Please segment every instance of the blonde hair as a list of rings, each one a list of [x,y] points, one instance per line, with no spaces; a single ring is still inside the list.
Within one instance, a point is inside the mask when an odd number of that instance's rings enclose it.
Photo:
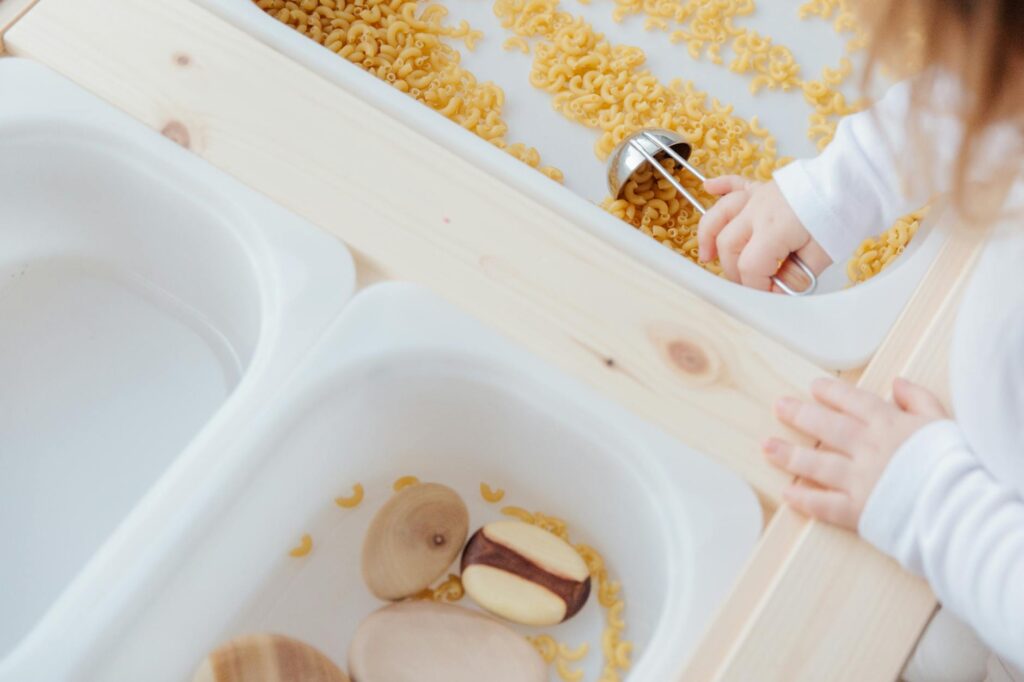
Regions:
[[[911,116],[919,114],[933,100],[940,74],[949,74],[959,82],[963,96],[954,109],[964,128],[951,185],[954,204],[964,216],[985,219],[992,215],[979,215],[979,202],[968,201],[970,174],[975,170],[981,139],[996,125],[1009,123],[1024,132],[1024,2],[1020,0],[861,0],[858,9],[871,35],[868,78],[878,65],[900,76],[914,70]],[[999,172],[1016,174],[1021,168],[1021,158],[998,159]],[[928,163],[927,148],[944,140],[916,141],[921,162]],[[910,131],[922,131],[921,127],[911,125]]]

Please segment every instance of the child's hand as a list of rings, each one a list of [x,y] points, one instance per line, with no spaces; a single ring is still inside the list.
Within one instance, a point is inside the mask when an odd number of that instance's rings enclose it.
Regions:
[[[771,277],[778,271],[779,264],[792,253],[796,253],[817,275],[833,262],[802,225],[775,183],[752,183],[738,176],[723,176],[709,179],[704,188],[713,195],[723,196],[703,217],[698,227],[699,257],[702,262],[712,261],[717,254],[726,278],[752,288],[767,291],[772,289]]]
[[[807,403],[793,398],[782,398],[776,404],[776,414],[781,421],[819,441],[819,449],[797,446],[778,439],[768,439],[763,445],[764,454],[772,464],[814,485],[792,484],[784,490],[783,499],[798,511],[814,518],[855,530],[868,498],[896,450],[919,429],[930,422],[947,418],[947,413],[936,397],[925,389],[901,379],[894,382],[892,403],[840,380],[820,379],[812,383],[811,390],[816,402]]]

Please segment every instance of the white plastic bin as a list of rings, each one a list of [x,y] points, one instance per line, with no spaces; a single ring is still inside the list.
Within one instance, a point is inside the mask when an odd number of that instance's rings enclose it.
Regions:
[[[152,488],[165,471],[199,462],[211,471],[219,465],[218,437],[249,427],[254,414],[342,308],[354,289],[354,267],[345,246],[35,63],[11,58],[0,60],[0,326],[0,596],[0,680],[42,680],[39,660],[67,661],[108,625],[130,594],[124,589],[145,574],[152,530],[145,520],[162,508],[171,514],[178,500]],[[156,521],[164,533],[174,529],[173,517]]]
[[[205,653],[232,635],[269,631],[287,634],[314,644],[344,667],[349,640],[358,622],[381,604],[368,593],[360,576],[360,546],[370,518],[391,493],[392,481],[407,474],[453,486],[468,502],[472,528],[501,517],[499,508],[509,503],[568,519],[574,541],[583,541],[601,550],[613,576],[624,584],[626,638],[636,642],[632,680],[667,680],[701,635],[757,540],[762,516],[755,494],[738,477],[563,376],[420,288],[406,284],[383,284],[359,294],[263,416],[223,454],[225,466],[198,484],[207,503],[178,511],[194,532],[161,547],[161,561],[170,566],[168,579],[152,586],[152,597],[137,616],[110,631],[92,656],[75,669],[74,680],[177,682],[187,679]],[[586,680],[598,676],[603,615],[593,595],[583,611],[571,621],[544,631],[572,644],[590,641]],[[365,485],[366,497],[357,509],[340,509],[332,499],[348,493],[356,482]],[[287,554],[304,532],[313,536],[313,552],[299,559]],[[503,488],[507,496],[497,505],[482,501],[480,482]]]

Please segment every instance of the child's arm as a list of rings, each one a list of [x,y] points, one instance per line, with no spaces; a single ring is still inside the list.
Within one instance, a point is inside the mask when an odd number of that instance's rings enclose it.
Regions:
[[[705,187],[713,194],[724,195],[701,221],[698,233],[702,261],[718,257],[728,278],[754,288],[767,290],[780,261],[795,252],[818,273],[831,263],[847,259],[863,239],[884,230],[898,218],[923,206],[933,193],[946,190],[963,129],[953,112],[958,95],[955,85],[941,78],[932,94],[933,101],[943,105],[927,108],[914,121],[915,131],[908,130],[912,88],[909,82],[897,84],[871,109],[845,118],[839,125],[835,139],[818,158],[797,161],[776,172],[772,183],[752,183],[734,176],[711,179]],[[918,133],[925,135],[932,158],[925,160],[911,157]],[[909,176],[915,182],[903,182]]]
[[[903,82],[892,87],[873,108],[842,119],[833,142],[815,159],[796,161],[776,172],[774,178],[782,195],[793,209],[801,223],[835,263],[847,259],[864,238],[883,231],[900,217],[920,208],[928,201],[934,182],[905,182],[917,164],[910,157],[913,134],[907,130],[911,95],[911,83]],[[959,125],[954,119],[941,125],[937,117],[929,117],[928,128],[954,128],[944,131],[944,136],[930,139],[940,163],[950,164],[957,147],[955,140],[945,136],[957,132]],[[931,173],[936,177],[948,177],[948,173]]]
[[[899,449],[869,499],[858,525],[861,535],[914,572],[924,576],[943,605],[968,623],[995,652],[1013,665],[1024,668],[1024,503],[1014,491],[997,483],[977,461],[954,422],[940,420],[920,430]]]
[[[969,624],[989,646],[1014,666],[1024,667],[1024,502],[1014,490],[997,483],[985,470],[937,399],[924,389],[898,379],[893,388],[893,403],[839,380],[817,380],[811,387],[814,402],[783,398],[776,407],[780,420],[822,444],[813,450],[774,438],[765,443],[765,454],[771,463],[815,485],[793,484],[783,492],[784,499],[797,510],[819,519],[859,531],[864,538],[911,570],[925,577],[942,604]]]

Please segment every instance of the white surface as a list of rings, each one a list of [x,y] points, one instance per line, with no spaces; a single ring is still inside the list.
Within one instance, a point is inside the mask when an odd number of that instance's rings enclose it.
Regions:
[[[359,553],[365,528],[399,476],[408,474],[454,486],[469,504],[472,529],[500,517],[499,508],[509,503],[567,518],[574,540],[590,543],[603,553],[613,576],[623,582],[629,638],[637,644],[632,680],[665,680],[693,646],[754,546],[761,527],[761,510],[750,488],[736,476],[561,375],[420,288],[406,284],[384,284],[359,294],[263,416],[224,456],[225,466],[196,485],[219,494],[179,512],[197,531],[172,543],[158,538],[171,578],[153,586],[153,598],[141,615],[108,635],[106,650],[75,674],[76,681],[186,681],[203,654],[227,637],[254,631],[279,631],[310,642],[344,665],[349,638],[361,618],[380,605],[361,584]],[[543,630],[571,643],[590,640],[586,679],[597,677],[603,615],[593,595],[582,613],[565,624]],[[338,509],[332,498],[349,493],[354,482],[363,483],[367,496],[356,510]],[[478,491],[481,480],[506,489],[506,497],[498,506],[483,502]],[[313,553],[300,560],[286,554],[306,531],[314,537]]]
[[[491,0],[444,0],[452,21],[466,19],[486,34],[474,54],[460,46],[466,66],[483,79],[493,79],[506,91],[510,142],[521,141],[538,148],[545,163],[556,165],[566,173],[568,190],[548,179],[262,12],[249,0],[197,0],[238,27],[332,81],[360,94],[365,100],[549,206],[667,276],[828,367],[847,368],[863,364],[881,342],[940,246],[939,230],[924,231],[898,264],[867,284],[846,290],[845,262],[834,267],[823,277],[823,291],[832,292],[797,300],[744,289],[709,274],[592,205],[606,195],[605,166],[592,154],[596,133],[568,121],[552,109],[549,96],[528,84],[531,56],[500,49],[508,33],[493,16]],[[618,25],[611,20],[612,2],[596,2],[587,6],[565,0],[562,7],[588,20],[618,43],[642,45],[655,74],[666,82],[675,76],[690,79],[700,88],[736,108],[737,113],[748,118],[755,115],[778,137],[781,154],[799,157],[813,155],[815,150],[805,136],[810,110],[799,93],[764,93],[754,98],[747,89],[748,77],[733,74],[724,66],[691,60],[684,45],[672,45],[666,33],[642,31],[642,16]],[[738,21],[792,48],[806,75],[818,77],[822,66],[836,66],[847,37],[837,37],[829,23],[816,20],[801,22],[796,19],[800,0],[763,0],[756,16]]]
[[[260,398],[282,381],[348,299],[354,287],[354,267],[344,246],[37,64],[11,58],[0,60],[0,335],[0,586],[0,680],[41,680],[40,659],[55,669],[77,655],[131,599],[152,549],[145,513],[124,521],[133,507],[172,513],[179,499],[151,489],[165,470],[199,460],[211,470],[219,464],[218,438],[248,422]],[[159,524],[167,533],[174,529],[173,516],[163,516]]]

